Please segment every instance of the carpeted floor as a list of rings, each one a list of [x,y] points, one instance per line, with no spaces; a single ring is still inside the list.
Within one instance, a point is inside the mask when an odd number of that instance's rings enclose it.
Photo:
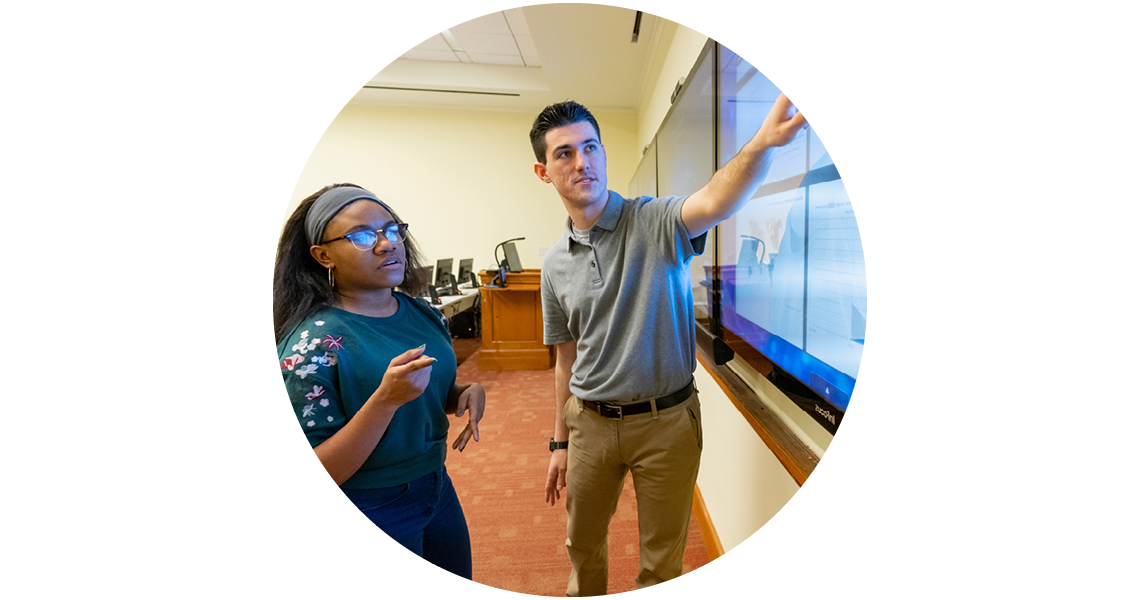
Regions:
[[[476,352],[481,348],[481,339],[477,338],[453,338],[453,347],[456,354],[457,364],[461,365]]]
[[[566,520],[564,498],[553,507],[544,503],[544,484],[549,458],[548,442],[553,426],[553,370],[539,371],[483,372],[478,369],[477,340],[456,340],[457,357],[462,356],[457,378],[459,382],[480,381],[487,393],[487,410],[480,426],[481,442],[471,442],[463,453],[449,451],[447,465],[465,512],[471,534],[475,581],[508,591],[547,596],[564,596],[570,567],[564,544]],[[638,569],[638,541],[635,498],[631,479],[627,477],[621,500],[610,527],[610,594],[632,590]],[[691,522],[684,562],[685,573],[707,563],[708,557],[695,519]],[[452,433],[460,431],[466,416],[453,421]]]

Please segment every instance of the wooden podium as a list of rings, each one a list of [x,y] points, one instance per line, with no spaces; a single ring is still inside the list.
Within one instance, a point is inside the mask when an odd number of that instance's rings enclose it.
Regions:
[[[480,271],[482,310],[482,344],[479,354],[479,369],[487,371],[529,370],[545,370],[554,367],[554,349],[543,344],[543,326],[540,285],[540,269],[525,269],[520,272],[513,272],[506,275],[506,288],[486,288],[495,276],[484,271]]]

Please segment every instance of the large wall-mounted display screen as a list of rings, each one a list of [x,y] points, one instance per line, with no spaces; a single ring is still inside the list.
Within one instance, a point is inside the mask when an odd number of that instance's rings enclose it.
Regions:
[[[809,128],[776,152],[763,185],[751,201],[731,219],[722,223],[720,233],[721,323],[728,334],[734,334],[841,411],[845,411],[854,386],[862,354],[867,316],[867,296],[862,246],[852,206],[835,165],[818,136]],[[719,84],[717,128],[719,167],[728,162],[756,132],[780,92],[765,76],[730,50],[721,46],[718,63]]]

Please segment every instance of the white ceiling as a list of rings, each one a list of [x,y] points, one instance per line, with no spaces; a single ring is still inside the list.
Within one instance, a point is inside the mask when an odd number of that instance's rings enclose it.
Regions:
[[[534,46],[533,39],[521,7],[486,15],[455,26],[427,40],[404,54],[404,59],[536,67],[541,66],[540,59]]]
[[[499,11],[452,27],[422,42],[378,73],[349,103],[356,104],[411,105],[533,111],[555,102],[572,98],[596,110],[635,111],[649,83],[648,75],[666,20],[644,13],[641,18],[637,43],[632,42],[636,11],[623,8],[590,4],[546,4]]]

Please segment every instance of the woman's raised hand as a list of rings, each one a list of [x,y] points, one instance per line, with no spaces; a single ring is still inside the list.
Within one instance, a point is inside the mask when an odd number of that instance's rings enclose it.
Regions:
[[[429,382],[432,370],[431,366],[436,360],[423,354],[425,350],[426,345],[405,352],[392,359],[374,398],[386,404],[397,407],[410,402],[421,395]]]

